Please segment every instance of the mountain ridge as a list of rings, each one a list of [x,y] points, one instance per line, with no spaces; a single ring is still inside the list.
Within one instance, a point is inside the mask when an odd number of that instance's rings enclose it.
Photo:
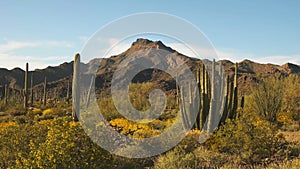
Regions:
[[[180,57],[184,58],[187,63],[193,70],[198,69],[200,64],[204,61],[205,62],[211,62],[207,60],[201,60],[196,58],[192,58],[184,55],[173,49],[167,46],[161,41],[152,41],[148,39],[140,38],[133,42],[130,48],[123,52],[117,55],[112,56],[108,58],[96,59],[98,58],[92,60],[87,63],[81,63],[82,70],[87,73],[91,73],[90,71],[96,69],[91,66],[99,65],[97,75],[98,81],[108,81],[112,77],[112,73],[124,58],[132,53],[142,49],[162,49],[175,54]],[[260,78],[264,78],[276,73],[286,76],[290,74],[295,74],[300,75],[300,66],[295,64],[290,63],[286,63],[280,66],[273,64],[263,64],[252,61],[248,59],[239,62],[239,80],[241,84],[256,82]],[[54,83],[63,79],[71,79],[73,71],[73,61],[69,62],[65,62],[57,66],[49,66],[44,69],[36,69],[33,71],[29,71],[29,78],[33,73],[34,86],[41,84],[44,80],[45,77],[47,77],[48,82]],[[12,88],[22,89],[24,85],[24,71],[20,68],[14,68],[10,70],[4,68],[0,68],[0,86],[8,85]],[[234,64],[232,61],[223,59],[225,60],[220,60],[225,70],[228,75],[232,75],[234,68]],[[152,79],[158,76],[152,74],[155,71],[146,71],[144,75],[140,78],[147,78],[148,81],[150,78],[146,76],[152,76]],[[138,79],[139,82],[144,80],[142,79]]]

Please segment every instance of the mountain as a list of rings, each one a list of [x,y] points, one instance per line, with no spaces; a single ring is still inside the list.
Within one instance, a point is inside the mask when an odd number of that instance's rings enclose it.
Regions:
[[[85,74],[89,74],[97,70],[96,87],[102,88],[103,87],[109,87],[113,74],[121,63],[126,59],[130,61],[140,59],[139,63],[155,64],[164,66],[164,63],[159,59],[155,59],[155,56],[160,54],[154,51],[160,50],[176,56],[175,58],[167,60],[167,64],[178,64],[178,58],[182,59],[189,66],[192,71],[199,70],[203,62],[208,63],[212,62],[208,60],[200,60],[186,56],[167,46],[160,41],[153,41],[146,39],[142,39],[141,38],[133,42],[130,48],[118,55],[112,56],[110,58],[96,59],[91,60],[88,64],[81,64],[82,69]],[[242,92],[247,93],[251,84],[261,79],[275,74],[276,73],[285,76],[292,74],[296,74],[300,75],[300,66],[295,64],[287,63],[281,66],[270,64],[261,64],[248,60],[239,61],[239,79],[238,79],[240,86]],[[69,81],[72,76],[73,68],[73,62],[66,62],[54,67],[48,67],[44,69],[39,69],[29,72],[29,78],[33,73],[34,86],[40,86],[46,76],[50,86],[55,87],[60,86],[60,88],[66,88],[66,81]],[[133,82],[138,82],[153,81],[162,87],[168,90],[174,87],[174,81],[169,74],[166,73],[157,69],[146,69],[139,73],[134,77]],[[11,88],[22,89],[24,85],[24,70],[17,68],[10,70],[2,68],[0,71],[0,87],[8,84]],[[226,73],[230,76],[231,80],[234,72],[234,63],[228,60],[220,60]],[[130,71],[134,71],[138,65],[134,65],[134,63],[128,62],[126,68]],[[142,64],[141,64],[139,68],[143,68]],[[143,56],[142,60],[139,56]]]

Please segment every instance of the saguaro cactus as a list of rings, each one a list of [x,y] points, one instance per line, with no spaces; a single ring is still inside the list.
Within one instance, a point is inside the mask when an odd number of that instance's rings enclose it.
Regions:
[[[244,108],[244,104],[245,100],[244,96],[242,96],[240,106],[242,108]]]
[[[45,77],[44,80],[44,85],[43,98],[43,104],[45,107],[47,100],[46,101],[47,98],[47,77]]]
[[[33,72],[31,75],[31,103],[30,101],[31,105],[32,106],[33,106],[34,98],[33,85]]]
[[[79,84],[80,66],[80,54],[78,53],[76,53],[74,57],[74,63],[73,76],[72,93],[72,115],[73,121],[78,121],[80,116],[80,88]]]
[[[7,105],[8,101],[8,89],[9,91],[8,85],[5,85],[4,88],[5,91],[4,94],[5,105]]]
[[[27,109],[28,107],[28,68],[29,66],[27,62],[26,65],[25,77],[24,84],[24,108]]]

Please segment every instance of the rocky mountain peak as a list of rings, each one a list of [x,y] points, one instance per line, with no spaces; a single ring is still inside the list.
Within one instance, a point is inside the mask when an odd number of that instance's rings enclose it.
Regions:
[[[135,42],[134,41],[129,49],[130,51],[144,49],[148,49],[152,48],[159,49],[167,50],[171,52],[175,52],[176,51],[169,47],[168,47],[165,45],[160,41],[154,41],[147,39],[142,38],[138,38]]]

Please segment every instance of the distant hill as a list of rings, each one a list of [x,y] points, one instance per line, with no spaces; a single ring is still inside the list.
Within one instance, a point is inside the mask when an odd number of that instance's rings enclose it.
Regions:
[[[165,45],[160,41],[153,41],[146,39],[138,39],[132,43],[131,47],[122,53],[108,58],[98,59],[91,60],[89,63],[81,65],[82,69],[86,74],[91,73],[91,70],[95,69],[95,65],[99,65],[97,73],[97,77],[96,81],[97,87],[105,87],[109,86],[113,73],[117,68],[118,65],[127,57],[136,52],[143,51],[150,51],[150,49],[162,49],[174,54],[185,61],[190,66],[191,70],[199,69],[201,64],[204,62],[212,62],[207,60],[201,60],[194,58],[188,57]],[[300,75],[300,66],[295,64],[287,63],[281,66],[272,64],[261,64],[248,60],[239,61],[239,79],[238,79],[240,86],[242,92],[246,93],[249,89],[249,85],[261,79],[275,74],[276,73],[285,76],[292,74],[296,74]],[[33,73],[34,81],[34,85],[37,86],[43,82],[45,77],[47,77],[48,82],[56,86],[55,83],[59,83],[61,84],[72,77],[73,69],[73,62],[66,63],[53,67],[48,67],[44,69],[31,71],[29,73],[29,78]],[[0,71],[0,88],[6,84],[7,84],[12,88],[22,89],[24,85],[24,70],[17,68],[10,70],[2,68]],[[164,72],[151,69],[149,69],[139,73],[134,79],[134,82],[154,81],[158,83],[165,82],[161,87],[172,88],[173,84],[171,82],[172,80],[169,75]],[[226,73],[232,78],[234,70],[234,63],[228,60],[221,60],[221,61]],[[148,57],[152,56],[151,53],[143,52],[138,54]],[[128,69],[133,69],[134,66],[129,64]],[[156,64],[161,64],[158,59]],[[175,62],[177,61],[171,60],[167,62]],[[66,85],[59,85],[62,87],[66,87]]]

